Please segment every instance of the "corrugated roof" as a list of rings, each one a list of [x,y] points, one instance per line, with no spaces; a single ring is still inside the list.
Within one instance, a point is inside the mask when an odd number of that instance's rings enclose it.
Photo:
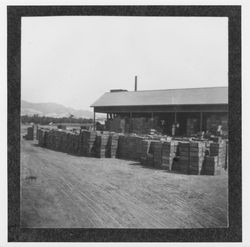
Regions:
[[[178,89],[156,90],[134,91],[112,92],[108,92],[103,95],[90,106],[92,107],[115,106],[124,106],[163,105],[186,105],[209,104],[228,104],[228,87],[208,87],[206,88],[192,88]]]

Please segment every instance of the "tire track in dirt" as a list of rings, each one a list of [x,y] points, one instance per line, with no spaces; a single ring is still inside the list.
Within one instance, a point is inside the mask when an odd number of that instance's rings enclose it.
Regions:
[[[84,194],[76,187],[77,183],[77,179],[73,181],[71,181],[75,174],[71,174],[70,171],[62,167],[54,162],[53,164],[53,168],[57,167],[58,169],[54,171],[54,175],[53,177],[54,183],[57,183],[53,186],[55,187],[59,190],[73,202],[76,201],[82,205],[83,206],[88,208],[85,212],[86,215],[89,215],[89,219],[90,218],[94,219],[94,222],[93,227],[103,227],[107,226],[102,222],[109,222],[109,221],[113,222],[113,226],[116,227],[121,227],[119,223],[117,222],[109,215],[112,219],[112,220],[108,219],[108,218],[103,209],[89,197],[85,194]],[[47,168],[51,171],[50,167],[48,165],[47,158],[43,159],[42,160],[42,164],[46,164]],[[68,175],[68,179],[64,177]],[[83,204],[82,202],[84,198],[85,199]],[[53,174],[46,174],[51,176]],[[74,195],[71,193],[74,192]],[[81,194],[81,196],[78,195]]]
[[[51,205],[47,206],[54,207],[53,212],[58,209],[58,217],[51,223],[58,227],[64,227],[63,222],[67,220],[67,225],[74,227],[142,228],[182,228],[219,227],[225,225],[225,211],[222,206],[225,205],[225,190],[221,190],[223,196],[219,196],[216,190],[217,182],[214,178],[215,185],[211,187],[206,187],[202,196],[202,189],[196,189],[196,180],[199,186],[207,186],[210,180],[209,178],[190,177],[190,181],[187,181],[186,175],[174,174],[170,174],[164,171],[150,169],[139,166],[132,165],[127,161],[111,159],[96,159],[74,156],[58,152],[35,146],[31,142],[21,141],[21,160],[23,164],[21,168],[22,177],[22,181],[27,174],[32,174],[38,177],[38,180],[44,192],[41,196],[46,198],[46,193],[50,196],[55,198]],[[35,188],[26,184],[25,183],[24,190],[33,192],[34,200],[39,204],[39,200],[38,196],[34,195]],[[46,210],[41,208],[41,215],[44,216]],[[190,193],[188,188],[184,187],[190,184]],[[213,199],[220,198],[218,202]],[[60,215],[63,219],[57,219]]]
[[[137,206],[141,204],[137,199],[136,202],[133,202],[134,199],[126,193],[126,196],[124,196],[126,192],[122,192],[122,194],[116,193],[116,198],[118,198],[118,201],[121,201],[126,204],[130,211],[138,218],[140,218],[140,220],[147,219],[145,223],[145,224],[152,225],[152,227],[162,227],[166,226],[160,221],[161,220],[156,218],[150,213],[151,209],[144,210],[142,206]],[[100,219],[100,215],[103,215],[102,216],[107,214],[107,212],[97,205],[101,202],[94,199],[96,198],[94,197],[91,198],[91,194],[85,195],[87,194],[89,190],[88,190],[83,193],[78,190],[78,191],[81,195],[87,199],[86,203],[90,209],[94,212],[97,218]],[[76,175],[69,170],[55,162],[54,161],[53,166],[58,168],[58,172],[61,173],[59,177],[65,176],[66,173],[70,179],[66,180],[67,182],[68,183],[64,185],[70,186],[69,182],[71,178],[72,179]],[[76,184],[80,185],[76,179],[73,186],[71,181],[71,188],[77,189]],[[111,201],[114,194],[111,196],[106,193],[105,196],[108,197],[108,201]],[[48,162],[47,157],[43,158],[43,164],[47,164]],[[103,189],[99,187],[94,189],[96,190],[100,190],[102,195],[105,191],[101,190]],[[115,220],[113,216],[109,215],[113,220],[113,226],[117,220]],[[92,188],[90,183],[84,183],[86,184],[84,185],[89,184],[88,188]],[[100,223],[102,226],[99,219],[99,224],[96,225],[96,227],[100,227]],[[125,222],[121,222],[121,223],[125,224],[127,223]],[[62,183],[65,183],[65,180],[63,180]],[[107,223],[107,220],[103,221]],[[121,226],[120,224],[119,226],[115,226],[117,227]],[[62,170],[63,172],[60,171]]]

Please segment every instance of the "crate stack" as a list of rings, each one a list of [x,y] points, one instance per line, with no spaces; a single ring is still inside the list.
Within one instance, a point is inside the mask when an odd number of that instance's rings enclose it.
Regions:
[[[28,140],[34,140],[34,127],[28,127],[27,130],[27,134],[25,135],[24,136],[25,139]]]
[[[175,156],[176,152],[176,147],[175,142],[171,141],[164,141],[162,145],[162,167],[170,171],[172,170],[173,160]]]
[[[50,147],[52,150],[56,150],[56,134],[57,134],[55,130],[53,130],[50,132],[51,136]]]
[[[112,158],[116,158],[117,154],[118,143],[119,135],[118,135],[114,133],[113,132],[110,136],[111,141],[110,146],[107,147],[110,147],[110,152],[108,152],[108,157]]]
[[[111,133],[109,136],[108,145],[107,143],[106,157],[112,158],[116,158],[117,157],[117,153],[118,145],[119,135],[115,133]]]
[[[98,158],[105,158],[106,156],[108,140],[109,140],[109,136],[108,134],[104,134],[98,133],[96,136],[96,137],[93,149],[93,155]]]
[[[135,136],[128,136],[127,139],[127,146],[125,147],[127,150],[126,149],[127,157],[130,161],[131,160],[137,160],[136,146],[137,144],[137,137]]]
[[[125,136],[123,135],[119,135],[118,142],[117,157],[122,159],[124,156],[124,152],[125,140]]]
[[[202,165],[204,160],[205,150],[205,143],[201,142],[191,142],[190,145],[189,163],[189,174],[197,175],[201,175],[200,174],[202,168]]]
[[[143,165],[148,165],[149,163],[148,159],[149,155],[149,150],[151,141],[149,140],[142,140],[142,147],[140,160]]]
[[[48,139],[48,135],[49,131],[44,130],[42,138],[43,138],[43,147],[46,147],[47,148]]]
[[[82,132],[84,137],[83,136],[84,141],[83,146],[83,150],[84,156],[87,156],[88,157],[92,155],[92,152],[97,133],[93,131],[84,131]]]
[[[174,170],[175,170],[181,173],[188,174],[189,170],[189,159],[190,147],[190,143],[188,142],[179,142],[179,159],[175,166],[174,165]]]
[[[72,154],[74,154],[73,141],[74,143],[74,133],[70,132],[69,132],[67,136],[67,153]]]
[[[62,152],[67,152],[67,133],[63,131],[61,133],[61,141],[60,148]]]
[[[67,153],[68,153],[72,154],[73,152],[73,145],[72,147],[73,139],[73,133],[69,132],[67,135]]]
[[[160,168],[162,164],[162,142],[158,141],[156,143],[155,141],[154,148],[153,156],[154,162],[154,166],[158,168]]]
[[[211,143],[210,146],[210,156],[218,156],[218,167],[223,168],[225,168],[226,160],[226,143],[223,141],[216,143]]]
[[[61,132],[59,131],[55,131],[55,150],[57,151],[61,151]]]
[[[40,129],[39,128],[37,133],[38,141],[38,145],[40,146],[44,146],[44,130]]]
[[[158,142],[154,140],[150,140],[150,141],[147,157],[147,166],[154,166],[154,154],[155,146],[156,144],[154,143]]]
[[[51,149],[52,137],[52,133],[53,132],[49,131],[46,133],[46,138],[45,147]]]
[[[79,135],[79,140],[78,138],[79,143],[78,146],[79,144],[78,155],[80,156],[84,156],[84,136],[83,132],[80,132]]]
[[[79,150],[79,134],[75,133],[73,135],[73,154],[76,154],[74,155],[78,154]]]
[[[142,142],[144,138],[139,136],[136,136],[135,139],[136,144],[134,145],[136,145],[135,154],[135,159],[136,161],[140,161],[141,157],[141,156],[143,152]]]
[[[128,137],[129,136],[124,136],[122,148],[121,152],[123,160],[124,159],[130,159],[130,152],[131,142]],[[130,142],[130,147],[129,145]]]
[[[130,136],[124,135],[126,136],[120,136],[119,139],[119,145],[118,143],[119,149],[119,158],[131,160],[134,160],[136,156],[136,151],[135,153],[136,147],[136,140],[134,136]]]
[[[221,171],[220,167],[218,165],[218,157],[216,156],[205,156],[204,159],[203,165],[201,171],[201,175],[219,175]]]

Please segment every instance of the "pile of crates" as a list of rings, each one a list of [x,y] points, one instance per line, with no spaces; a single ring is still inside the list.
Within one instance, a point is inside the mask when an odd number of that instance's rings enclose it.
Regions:
[[[201,171],[201,175],[220,175],[221,171],[221,167],[218,166],[218,157],[216,156],[205,156],[203,164]]]
[[[119,135],[115,133],[110,133],[107,145],[106,156],[106,157],[111,158],[115,158],[117,157],[117,153],[118,145]]]
[[[217,156],[218,158],[218,166],[222,168],[226,168],[226,162],[227,156],[226,143],[225,141],[221,141],[217,143],[211,143],[210,146],[210,156]]]
[[[210,143],[202,140],[189,140],[185,139],[181,140],[175,140],[160,138],[153,136],[123,135],[111,132],[85,131],[85,130],[79,133],[69,131],[57,130],[50,130],[38,129],[37,135],[38,139],[38,144],[43,147],[49,148],[55,150],[82,156],[104,158],[117,158],[136,161],[140,161],[143,165],[158,168],[162,168],[171,171],[176,171],[184,174],[201,175],[217,175],[222,168],[226,169],[227,163],[227,147],[226,142],[222,141],[217,143],[213,142]]]
[[[38,144],[42,147],[48,148],[56,151],[60,151],[65,152],[71,154],[90,157],[97,157],[101,158],[109,156],[115,157],[118,146],[118,137],[114,134],[112,138],[112,142],[109,143],[111,147],[108,147],[108,141],[110,137],[109,133],[100,133],[92,131],[83,131],[80,133],[74,133],[76,132],[57,130],[39,129],[37,133],[38,139]],[[107,150],[110,150],[109,155],[107,155]]]
[[[34,140],[34,127],[32,126],[33,127],[28,127],[27,130],[27,134],[23,136],[24,139],[29,140]]]
[[[84,156],[91,157],[93,154],[93,149],[97,134],[95,131],[84,131],[86,130],[82,131],[82,132],[83,143],[82,152]]]
[[[162,164],[162,142],[158,141],[153,141],[151,142],[153,146],[153,156],[154,166],[158,168],[160,168]]]
[[[109,135],[105,134],[97,134],[96,137],[95,142],[93,148],[93,156],[99,158],[105,158],[106,156],[108,140],[109,140]]]
[[[164,142],[163,141],[162,148],[162,167],[170,171],[172,170],[173,162],[174,159],[176,155],[177,147],[178,143],[176,142],[170,141],[166,142],[168,141]]]
[[[179,153],[178,162],[176,162],[173,168],[173,170],[174,170],[181,173],[188,174],[189,170],[189,159],[190,147],[190,143],[188,142],[179,142],[178,147],[179,145]]]
[[[150,166],[153,165],[153,155],[149,152],[150,150],[151,140],[142,140],[142,148],[141,152],[142,151],[140,159],[141,163],[146,166]]]
[[[118,157],[122,159],[140,161],[141,156],[143,151],[142,150],[142,144],[143,138],[138,136],[132,135],[121,135],[119,136],[118,147]]]
[[[191,142],[190,145],[189,163],[188,173],[191,174],[196,175],[200,175],[204,159],[205,153],[205,143],[201,142]]]

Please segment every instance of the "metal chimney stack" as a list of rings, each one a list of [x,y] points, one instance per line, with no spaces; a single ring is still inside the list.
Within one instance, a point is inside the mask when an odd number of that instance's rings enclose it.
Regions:
[[[137,76],[135,76],[135,86],[134,91],[137,91]]]

